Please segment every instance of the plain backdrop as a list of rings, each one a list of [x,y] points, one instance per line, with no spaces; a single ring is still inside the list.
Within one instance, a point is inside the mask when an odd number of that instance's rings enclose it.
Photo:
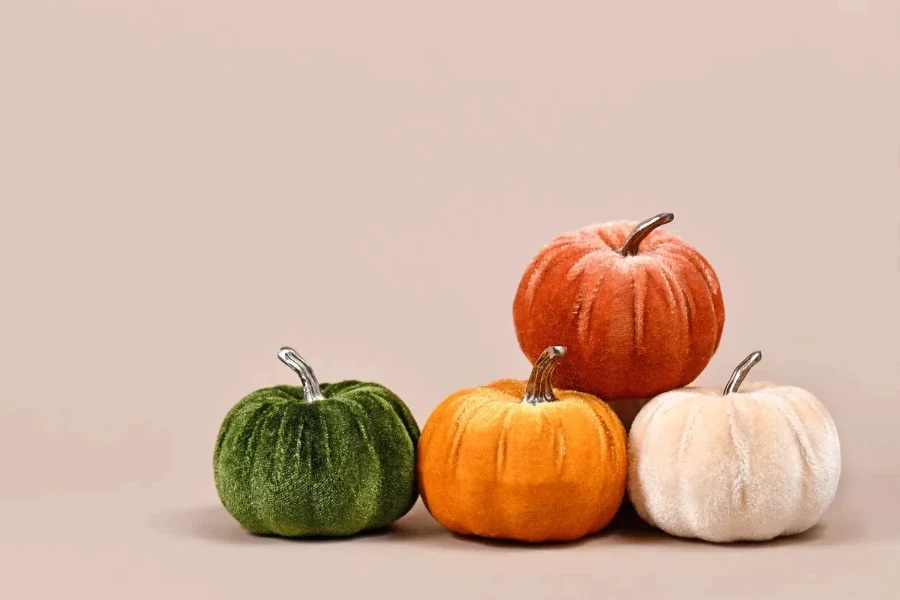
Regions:
[[[0,0],[0,423],[0,561],[10,597],[249,596],[292,593],[546,595],[566,593],[803,597],[806,593],[889,597],[897,591],[900,385],[900,7],[895,0],[611,2],[413,2]],[[323,382],[352,378],[383,382],[406,400],[421,425],[438,401],[459,388],[529,373],[512,331],[511,304],[521,272],[538,248],[562,232],[605,220],[645,218],[665,210],[677,215],[669,228],[695,245],[718,271],[727,313],[722,346],[698,382],[723,386],[735,365],[754,349],[765,355],[752,377],[807,387],[830,409],[840,431],[845,469],[837,501],[822,525],[808,535],[767,545],[723,547],[681,541],[632,525],[570,546],[530,548],[465,540],[443,532],[420,506],[388,533],[341,542],[295,543],[246,536],[217,503],[210,461],[218,425],[231,406],[252,389],[297,380],[275,357],[280,346],[292,345],[311,362]]]

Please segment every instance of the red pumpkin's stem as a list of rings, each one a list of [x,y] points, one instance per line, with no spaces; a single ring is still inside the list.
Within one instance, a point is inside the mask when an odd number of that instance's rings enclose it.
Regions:
[[[760,350],[752,353],[739,364],[734,371],[729,381],[724,389],[723,395],[726,395],[737,392],[740,386],[751,369],[762,360],[762,355]]]
[[[661,213],[638,224],[623,245],[618,251],[622,256],[633,256],[638,254],[638,249],[641,242],[655,229],[674,220],[674,214],[670,213]]]
[[[290,347],[284,347],[279,350],[278,356],[281,361],[295,372],[300,377],[304,393],[304,397],[307,402],[311,402],[325,399],[321,391],[320,385],[310,365]]]
[[[553,371],[566,352],[566,348],[562,346],[552,346],[544,350],[534,364],[527,386],[523,402],[534,405],[539,403],[555,401],[551,381]]]

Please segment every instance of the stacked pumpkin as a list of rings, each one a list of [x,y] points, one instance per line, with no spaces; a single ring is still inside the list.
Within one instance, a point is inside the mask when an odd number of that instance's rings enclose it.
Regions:
[[[763,540],[807,530],[819,520],[836,493],[840,469],[840,447],[834,423],[821,402],[801,388],[764,383],[741,384],[762,355],[756,351],[737,367],[723,391],[686,387],[703,371],[719,345],[726,316],[718,279],[706,259],[682,239],[659,227],[673,221],[673,214],[662,214],[640,223],[616,222],[588,227],[556,238],[539,252],[523,274],[512,308],[519,345],[534,367],[527,381],[506,379],[456,392],[437,405],[421,433],[405,404],[384,386],[356,381],[319,385],[307,362],[285,347],[278,356],[301,377],[302,387],[278,386],[251,393],[228,414],[220,430],[214,461],[217,490],[228,511],[250,531],[290,536],[345,535],[390,524],[410,509],[420,491],[428,511],[445,527],[460,534],[533,542],[573,540],[602,529],[613,519],[627,493],[642,519],[674,535],[714,541]]]

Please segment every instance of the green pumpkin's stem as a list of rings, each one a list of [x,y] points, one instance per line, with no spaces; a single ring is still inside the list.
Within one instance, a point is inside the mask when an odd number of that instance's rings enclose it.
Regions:
[[[312,402],[325,399],[323,395],[318,381],[310,365],[290,347],[284,347],[279,350],[278,356],[281,361],[295,372],[300,377],[304,393],[304,397],[307,402]]]
[[[556,401],[551,384],[552,372],[566,352],[566,348],[562,346],[552,346],[544,350],[535,363],[528,382],[523,402],[534,405],[546,402]]]
[[[740,363],[734,371],[729,381],[724,389],[723,395],[726,395],[737,392],[740,386],[751,369],[762,360],[762,355],[760,350],[752,353]]]
[[[674,214],[670,213],[661,213],[638,224],[623,245],[618,251],[623,257],[638,255],[638,249],[641,242],[655,229],[674,220]]]

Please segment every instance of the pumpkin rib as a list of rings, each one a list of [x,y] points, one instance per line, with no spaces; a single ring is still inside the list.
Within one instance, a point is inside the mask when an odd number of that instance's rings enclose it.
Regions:
[[[719,316],[719,310],[717,305],[716,298],[719,294],[720,290],[720,284],[711,267],[707,261],[695,250],[689,253],[676,250],[672,253],[681,259],[683,263],[692,267],[699,277],[699,279],[705,283],[705,290],[710,300],[710,304],[713,308],[713,312],[719,322],[723,321]],[[701,263],[699,266],[694,259],[699,259]]]
[[[345,410],[361,435],[362,442],[370,459],[371,471],[366,472],[367,478],[360,474],[360,479],[369,479],[375,482],[369,495],[372,499],[369,505],[370,509],[367,516],[361,519],[360,530],[368,530],[379,526],[381,514],[388,511],[378,500],[383,498],[382,492],[385,488],[387,474],[384,469],[383,460],[378,450],[379,442],[376,438],[380,433],[375,426],[370,437],[369,428],[361,421],[370,419],[370,412],[362,403],[362,397],[357,398],[357,394],[350,392],[335,402],[335,413],[340,409]],[[357,466],[362,461],[357,460]],[[359,489],[355,493],[359,495]]]
[[[450,461],[454,466],[458,465],[462,442],[469,425],[477,413],[485,405],[482,403],[477,404],[470,408],[463,406],[461,402],[453,419],[456,426],[453,437],[451,448]],[[464,420],[461,411],[465,411],[466,418]]]
[[[643,298],[639,299],[639,293],[637,284],[636,271],[638,270],[633,268],[628,270],[631,277],[632,307],[632,331],[633,343],[631,347],[632,354],[634,358],[638,358],[641,351],[641,342],[643,326]]]
[[[704,404],[699,404],[692,408],[685,422],[682,432],[679,437],[678,448],[678,454],[679,458],[683,458],[686,454],[689,445],[692,439],[694,428],[698,420],[704,409]]]
[[[233,424],[236,419],[236,414],[233,410],[228,413],[220,426],[215,445],[213,455],[213,461],[214,467],[218,460],[221,455],[222,448],[233,426]]]
[[[673,392],[669,392],[664,395],[657,397],[662,399],[659,404],[654,410],[648,420],[644,429],[644,440],[648,437],[654,424],[656,424],[668,411],[662,409],[668,408],[670,410],[673,405],[676,405],[681,402],[684,398],[677,395],[677,391]]]
[[[698,402],[698,405],[692,408],[685,421],[685,425],[679,438],[679,461],[675,478],[678,483],[678,495],[682,513],[688,522],[692,527],[696,527],[700,520],[699,512],[694,510],[691,502],[686,498],[689,487],[686,482],[689,478],[686,477],[684,466],[689,444],[693,438],[693,432],[697,422],[704,409],[704,404]]]
[[[808,437],[802,430],[799,418],[793,406],[791,406],[781,396],[776,396],[758,392],[755,393],[771,399],[773,405],[779,412],[792,432],[796,441],[802,458],[807,468],[811,470],[816,470],[817,466],[813,464],[814,460]],[[789,405],[791,411],[787,410]]]
[[[553,445],[555,453],[555,459],[554,464],[557,477],[562,477],[565,461],[567,446],[565,431],[565,427],[560,414],[556,414],[553,440]]]
[[[661,260],[656,263],[665,284],[672,303],[679,308],[678,313],[683,332],[682,338],[688,341],[680,357],[677,381],[681,382],[690,380],[690,364],[696,342],[692,329],[692,322],[693,314],[690,297],[685,291],[686,282],[677,280],[675,275],[671,270],[667,260]],[[676,287],[678,291],[677,297],[674,291]],[[677,302],[679,296],[682,303]]]
[[[578,318],[578,341],[583,350],[587,352],[590,345],[590,336],[591,330],[590,326],[593,319],[595,304],[600,289],[606,278],[601,274],[596,278],[596,282],[593,287],[586,307],[582,307],[582,311]]]
[[[691,260],[686,258],[681,255],[677,255],[681,257],[681,262],[691,267],[697,276],[694,280],[684,273],[684,285],[692,290],[701,289],[702,291],[701,297],[706,297],[709,302],[708,306],[714,322],[721,325],[717,327],[715,337],[711,340],[710,347],[708,351],[711,356],[716,350],[720,342],[723,329],[721,324],[724,324],[724,310],[720,311],[717,305],[716,296],[711,285],[702,272]],[[702,372],[702,367],[697,373]],[[690,296],[694,299],[694,293]]]
[[[769,404],[775,408],[779,413],[786,426],[792,433],[797,444],[797,449],[800,459],[801,468],[808,472],[815,472],[811,465],[797,426],[787,414],[779,398],[764,392],[753,392],[753,397],[761,396],[765,399],[769,400]],[[799,489],[794,499],[793,508],[788,515],[796,515],[801,513],[803,502],[808,495],[808,477],[798,477]],[[797,527],[797,519],[786,516],[785,521],[781,527],[778,535],[784,535],[789,533]]]
[[[260,456],[264,451],[260,449],[260,440],[265,434],[265,428],[273,414],[277,413],[277,405],[268,405],[259,417],[254,425],[250,446],[251,455],[249,468],[250,472],[249,482],[250,506],[257,519],[265,528],[266,533],[269,528],[265,524],[265,519],[262,508],[257,500],[258,495],[253,493],[254,488],[260,488],[260,481],[265,482],[270,476],[270,470],[266,469],[265,465],[261,465]]]
[[[214,473],[221,473],[238,469],[242,472],[248,471],[248,451],[255,429],[259,414],[267,410],[266,405],[258,405],[248,412],[246,410],[247,404],[240,404],[232,410],[236,421],[243,417],[243,422],[236,434],[235,444],[239,441],[246,439],[241,445],[244,451],[236,449],[238,462],[235,466],[230,459],[224,463],[216,461],[214,465]],[[231,504],[226,504],[226,508],[231,515],[240,520],[238,513],[245,518],[249,518],[255,525],[250,530],[261,532],[261,526],[250,506],[244,512],[242,503],[241,507]],[[249,495],[250,477],[241,478],[235,489],[235,494],[244,496]],[[223,438],[222,452],[230,457],[231,436]],[[222,488],[226,483],[221,482],[220,477],[216,477],[217,487],[222,494],[230,491]]]
[[[294,444],[294,454],[297,465],[302,461],[302,443],[304,432],[306,425],[305,421],[300,417],[299,411],[297,411],[298,415],[298,426],[296,434],[296,441]]]
[[[495,451],[495,476],[499,478],[501,476],[506,460],[506,446],[505,439],[509,431],[509,422],[512,417],[513,413],[511,409],[507,409],[503,418],[498,438],[497,447]]]
[[[567,244],[542,250],[532,261],[527,269],[523,282],[527,280],[527,285],[525,290],[524,307],[527,314],[533,313],[535,299],[539,297],[538,290],[554,270],[554,269],[571,261],[573,256],[577,256],[584,251],[576,241]]]
[[[732,503],[743,508],[747,502],[747,489],[750,478],[750,457],[743,436],[735,432],[738,427],[736,421],[737,403],[738,399],[734,399],[726,409],[726,413],[733,452],[736,458],[737,473],[732,480]]]
[[[569,314],[569,320],[570,328],[578,332],[577,341],[584,348],[585,342],[583,338],[583,321],[590,318],[597,292],[602,282],[602,276],[594,283],[589,287],[593,291],[586,299],[584,289],[586,282],[585,280],[589,281],[597,275],[583,268],[579,271],[578,280],[574,283],[578,291],[578,293],[572,310]],[[587,253],[575,262],[576,265],[583,262],[587,265],[586,258],[591,255],[593,251]],[[570,268],[567,274],[567,280],[571,281],[568,274],[572,269]],[[570,343],[567,339],[565,343]]]
[[[257,444],[257,453],[254,459],[254,473],[257,465],[261,465],[259,481],[263,482],[266,486],[276,489],[286,486],[286,479],[282,476],[282,472],[284,464],[283,453],[277,451],[281,447],[284,420],[289,407],[288,403],[272,404],[272,411],[262,420],[263,430],[261,434],[261,439],[267,442],[261,447]],[[257,504],[255,508],[258,518],[266,525],[267,533],[283,534],[284,529],[281,522],[278,507]]]
[[[607,423],[607,418],[612,422],[618,421],[607,404],[606,410],[600,405],[596,406],[592,403],[585,402],[581,405],[593,416],[594,422],[600,426],[602,433],[600,437],[602,457],[601,465],[608,465],[611,461],[611,473],[607,472],[603,473],[605,479],[617,482],[617,486],[607,486],[599,491],[604,505],[612,508],[612,510],[600,515],[590,530],[595,531],[603,528],[611,521],[618,509],[624,496],[627,473],[627,460],[621,465],[615,458],[618,454],[616,450],[616,445],[625,446],[626,441],[624,435],[616,437]],[[601,416],[597,410],[604,410],[605,414]]]
[[[570,281],[575,277],[584,275],[586,269],[594,255],[598,253],[598,250],[586,250],[581,256],[572,262],[565,275],[565,280]],[[577,269],[577,273],[573,272]]]
[[[369,384],[371,388],[370,394],[383,400],[390,408],[393,413],[397,415],[415,446],[421,434],[421,432],[410,410],[402,401],[399,397],[386,387],[379,384]]]
[[[543,281],[546,276],[549,269],[552,265],[555,257],[551,253],[552,250],[557,250],[560,248],[553,248],[545,251],[543,258],[539,261],[533,261],[529,266],[526,273],[529,273],[525,293],[525,302],[526,306],[530,307],[536,295],[537,289]]]
[[[364,439],[348,436],[339,439],[329,434],[327,445],[329,462],[327,470],[319,474],[328,485],[329,496],[335,506],[341,506],[345,510],[352,513],[353,517],[339,526],[321,523],[321,532],[336,535],[345,535],[354,531],[371,529],[381,525],[380,520],[390,507],[385,505],[383,492],[388,485],[381,452],[385,440],[373,439],[374,445],[365,444]],[[352,396],[348,394],[321,408],[322,431],[349,431],[356,418]],[[338,473],[343,478],[350,476],[354,479],[353,494],[347,494],[333,485],[337,475],[334,471],[334,464],[341,466]],[[336,452],[339,443],[354,447],[352,452]],[[381,436],[387,433],[376,426],[373,430],[373,436]],[[370,420],[372,411],[368,410],[365,417]],[[360,446],[371,449],[368,453],[361,450]],[[348,454],[354,456],[354,460],[348,460]]]
[[[284,440],[290,435],[286,424],[289,422],[291,414],[286,404],[279,407],[279,419],[278,432],[276,438],[276,443],[277,447],[288,447]],[[274,465],[274,470],[280,481],[280,474],[287,459],[286,453],[282,452],[276,458]]]
[[[599,416],[593,408],[586,403],[579,403],[580,407],[583,412],[589,413],[589,419],[592,423],[597,434],[597,438],[600,456],[599,463],[602,466],[607,464],[615,453],[611,433],[605,423],[603,418]],[[608,493],[601,489],[598,492],[600,496],[600,500],[605,500],[609,501]],[[594,530],[601,528],[607,524],[594,522],[590,528]],[[605,518],[605,514],[600,514],[596,518],[602,522]],[[606,478],[609,474],[603,469],[602,475]],[[615,480],[614,476],[608,478]],[[613,465],[614,470],[617,465]]]
[[[797,449],[800,456],[799,462],[802,469],[806,471],[806,476],[798,478],[800,483],[798,492],[795,497],[792,509],[788,514],[793,516],[786,518],[781,530],[777,535],[784,535],[805,530],[815,523],[806,524],[800,523],[796,515],[802,514],[804,501],[809,495],[809,482],[819,469],[809,461],[812,456],[809,439],[803,433],[799,421],[799,416],[791,405],[791,411],[796,422],[789,418],[777,401],[774,405],[781,415],[787,426],[791,430],[798,445]],[[747,395],[752,398],[771,396],[771,393],[757,391]],[[783,400],[781,404],[791,404]],[[818,521],[820,515],[814,520]]]
[[[678,309],[676,313],[681,319],[688,321],[680,329],[686,329],[683,336],[666,336],[671,339],[677,339],[686,338],[688,343],[680,360],[680,367],[683,371],[686,361],[684,355],[690,354],[691,346],[691,337],[690,322],[687,318],[686,312],[678,302],[672,282],[669,266],[665,260],[660,260],[647,267],[648,281],[654,281],[649,273],[656,273],[662,282],[662,287],[665,289],[664,294],[667,306],[674,306]],[[686,302],[684,295],[684,290],[678,289],[682,299],[682,303]],[[679,379],[684,375],[679,374]]]
[[[613,451],[615,446],[627,446],[627,432],[615,412],[609,404],[604,403],[598,404],[594,408],[595,410],[603,410],[606,418],[602,421],[620,425],[616,427],[614,433],[610,427],[611,439],[610,450]],[[616,464],[617,476],[621,475],[623,482],[627,474],[627,455],[625,455],[620,462]]]
[[[403,507],[396,507],[400,512],[394,516],[397,511],[388,510],[395,507],[381,505],[367,528],[385,526],[409,512],[415,503],[418,496],[417,478],[415,474],[415,455],[419,434],[418,428],[413,420],[414,431],[410,431],[409,426],[404,417],[404,411],[400,411],[396,402],[389,396],[393,392],[378,384],[373,384],[373,389],[368,395],[381,406],[389,420],[393,421],[406,435],[405,439],[409,441],[408,451],[411,458],[412,480],[409,493]],[[384,467],[385,457],[380,453],[376,453],[376,460],[379,476],[379,484],[383,488],[390,483],[388,479],[390,472]],[[373,433],[377,436],[387,433],[376,426]],[[378,495],[385,502],[391,502],[392,495]],[[381,443],[385,447],[393,447],[395,444],[388,444],[386,439]],[[354,399],[357,405],[364,409],[361,399]],[[370,414],[366,413],[366,418],[371,418]]]

